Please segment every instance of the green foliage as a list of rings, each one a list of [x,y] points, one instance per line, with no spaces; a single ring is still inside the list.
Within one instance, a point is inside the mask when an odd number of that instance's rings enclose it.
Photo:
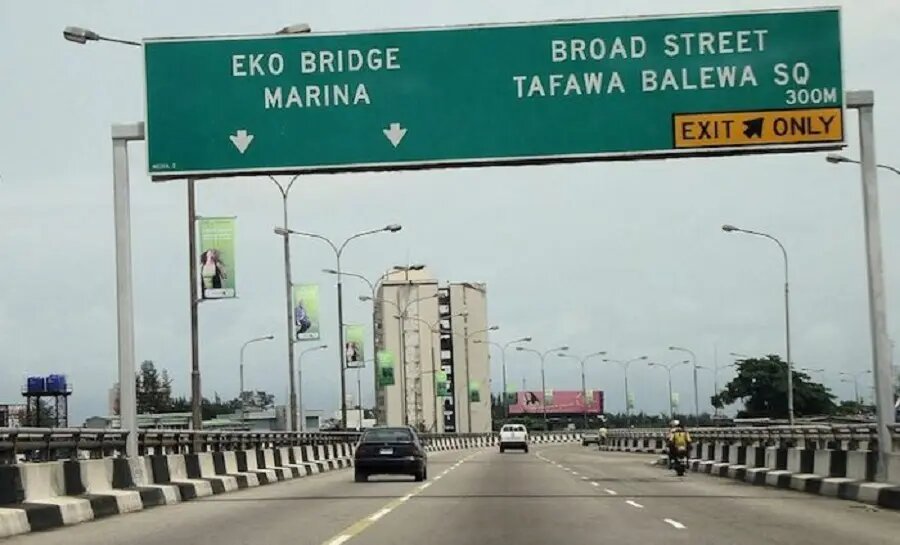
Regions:
[[[776,355],[770,355],[765,357],[740,360],[737,364],[737,376],[728,384],[724,390],[712,398],[713,405],[720,408],[736,402],[742,402],[745,408],[737,413],[739,418],[784,418],[788,417],[787,390],[787,364]],[[807,374],[793,370],[794,408],[796,416],[832,415],[836,412],[835,397],[824,385],[812,381]]]
[[[156,413],[171,412],[172,401],[171,396],[171,381],[166,371],[158,372],[152,360],[146,360],[141,363],[139,372],[136,378],[137,409],[138,413]]]

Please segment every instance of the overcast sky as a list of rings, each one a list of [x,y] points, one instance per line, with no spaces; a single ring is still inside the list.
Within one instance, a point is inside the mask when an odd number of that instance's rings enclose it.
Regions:
[[[290,196],[291,227],[339,238],[390,222],[402,223],[403,232],[355,241],[346,254],[344,269],[375,277],[394,263],[425,262],[443,279],[487,283],[490,321],[501,326],[495,341],[533,334],[536,349],[568,343],[577,354],[603,350],[623,359],[644,355],[671,363],[684,358],[665,349],[673,343],[694,349],[702,365],[727,364],[729,353],[783,353],[782,264],[777,247],[762,239],[722,233],[723,222],[769,232],[783,240],[791,259],[793,356],[798,367],[825,367],[828,384],[846,398],[853,387],[839,382],[838,371],[857,372],[871,367],[861,195],[858,168],[825,164],[823,152],[791,155],[303,177]],[[79,46],[62,40],[62,27],[78,24],[120,38],[269,32],[295,22],[308,22],[315,31],[344,30],[814,5],[818,2],[682,0],[576,1],[379,1],[345,1],[3,0],[0,4],[2,96],[0,118],[0,402],[18,402],[25,375],[64,372],[73,384],[72,423],[107,411],[107,390],[116,379],[115,278],[110,123],[142,120],[144,99],[140,49],[104,43]],[[198,215],[237,215],[238,299],[205,304],[200,309],[200,347],[204,394],[237,395],[239,346],[248,338],[273,332],[278,340],[247,349],[247,386],[272,391],[283,401],[287,382],[281,239],[271,232],[280,221],[280,195],[266,178],[204,181],[198,190]],[[143,147],[131,146],[131,164],[137,357],[169,370],[179,394],[189,389],[189,342],[185,183],[150,183]],[[875,90],[878,158],[900,165],[900,80],[895,53],[900,50],[900,3],[883,0],[855,0],[842,3],[846,87]],[[882,172],[880,190],[890,335],[900,339],[900,177]],[[324,341],[335,346],[333,280],[318,271],[333,264],[329,248],[315,241],[293,241],[294,279],[323,284]],[[336,351],[311,354],[304,363],[306,407],[335,409],[338,399]],[[663,372],[637,364],[631,374],[638,409],[661,411],[667,407]],[[609,410],[623,409],[622,371],[593,362],[588,386],[605,389]],[[509,353],[510,378],[538,388],[540,374],[532,355]],[[548,388],[578,388],[578,374],[572,361],[553,359],[547,371]],[[370,324],[369,306],[356,300],[362,285],[347,280],[346,321]],[[675,373],[683,408],[693,407],[688,369]],[[848,155],[858,156],[855,113],[847,115]],[[703,407],[712,389],[711,374],[701,384]]]

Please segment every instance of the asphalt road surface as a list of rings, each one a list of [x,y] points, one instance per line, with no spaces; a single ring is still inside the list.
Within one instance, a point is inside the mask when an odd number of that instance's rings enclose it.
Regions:
[[[783,544],[788,545],[895,545],[900,542],[900,514],[846,501],[762,487],[696,474],[682,478],[650,464],[654,457],[622,453],[600,453],[595,447],[567,446],[533,447],[530,454],[512,452],[501,455],[496,449],[433,453],[429,457],[429,481],[419,484],[405,478],[376,478],[368,483],[354,483],[351,470],[338,471],[88,523],[44,533],[36,533],[5,540],[3,545],[120,545],[338,545],[345,543],[364,545],[547,545],[609,543],[620,545],[686,544],[735,545]]]

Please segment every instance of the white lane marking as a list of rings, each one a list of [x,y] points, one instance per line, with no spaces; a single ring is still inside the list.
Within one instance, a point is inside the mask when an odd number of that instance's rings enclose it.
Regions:
[[[420,491],[421,490],[423,490],[429,487],[433,483],[429,482],[427,482],[419,486]]]
[[[399,499],[400,502],[404,502],[409,500],[413,495],[414,494],[408,494],[400,498]]]
[[[340,545],[351,539],[352,535],[342,534],[327,543],[327,545]]]
[[[685,525],[677,521],[670,519],[667,518],[663,521],[678,529],[685,529],[686,527]]]
[[[606,488],[608,489],[604,489],[607,494],[612,495],[617,495],[617,492],[613,490]]]
[[[644,508],[644,506],[632,500],[627,500],[626,503],[636,508]]]
[[[584,475],[581,479],[585,481],[589,480],[587,479],[589,478],[585,476]]]
[[[391,512],[391,508],[384,508],[374,513],[367,519],[373,522],[374,522]]]
[[[599,486],[599,483],[595,482],[591,482],[592,485],[595,486]]]

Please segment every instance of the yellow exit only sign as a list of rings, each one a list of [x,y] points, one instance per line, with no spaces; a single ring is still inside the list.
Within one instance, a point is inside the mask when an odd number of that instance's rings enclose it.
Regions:
[[[674,142],[676,148],[697,148],[743,146],[770,144],[789,144],[819,142],[839,142],[843,140],[842,108],[815,109],[691,114],[675,114],[674,119]]]

